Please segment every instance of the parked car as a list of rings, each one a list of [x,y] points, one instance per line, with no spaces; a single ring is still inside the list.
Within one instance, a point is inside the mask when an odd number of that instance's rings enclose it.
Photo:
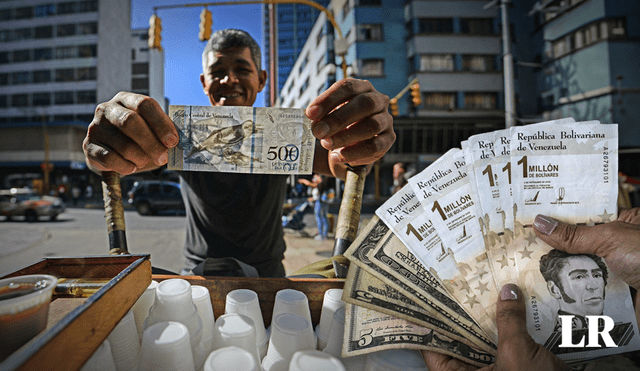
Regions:
[[[160,211],[167,210],[185,211],[184,203],[181,195],[179,183],[164,181],[139,181],[134,183],[133,187],[128,193],[128,203],[135,207],[139,214],[144,215],[154,214]]]
[[[0,190],[0,214],[6,216],[7,220],[11,220],[13,217],[22,216],[29,222],[35,222],[40,217],[44,216],[53,221],[67,208],[61,198],[52,196],[40,196],[35,190],[28,188],[12,188],[5,190]]]

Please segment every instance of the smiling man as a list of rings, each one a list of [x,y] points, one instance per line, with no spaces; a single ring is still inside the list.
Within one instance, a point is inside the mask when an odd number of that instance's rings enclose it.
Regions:
[[[547,288],[552,296],[558,300],[559,306],[558,315],[573,315],[572,328],[577,329],[587,328],[586,316],[593,315],[602,315],[604,310],[605,290],[608,274],[607,268],[601,258],[595,255],[585,254],[574,255],[554,249],[540,258],[540,270],[547,284]],[[554,331],[559,331],[560,321],[558,317]]]
[[[186,208],[186,220],[185,264],[181,274],[188,274],[208,258],[234,258],[255,268],[260,277],[281,277],[285,275],[283,264],[285,245],[281,220],[286,186],[287,175],[246,174],[180,171],[182,193]],[[371,165],[386,153],[395,140],[392,117],[388,112],[389,97],[375,90],[369,81],[346,79],[336,83],[314,100],[306,110],[307,116],[313,120],[312,131],[319,141],[314,154],[313,171],[344,179],[347,165]],[[178,144],[178,134],[171,120],[152,98],[122,91],[110,101],[98,105],[94,119],[89,126],[83,146],[89,168],[97,172],[112,171],[128,174],[155,169],[167,163],[168,149]],[[213,106],[252,106],[267,80],[267,72],[261,69],[261,54],[259,46],[251,36],[244,31],[230,29],[218,31],[212,35],[204,50],[202,59],[203,69],[200,79],[204,92]]]

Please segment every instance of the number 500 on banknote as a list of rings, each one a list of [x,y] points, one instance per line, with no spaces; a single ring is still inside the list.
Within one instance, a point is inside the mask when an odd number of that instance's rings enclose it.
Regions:
[[[168,169],[172,170],[267,174],[311,174],[315,147],[315,138],[311,131],[311,121],[304,113],[304,109],[280,108],[226,107],[170,105],[169,114],[178,131],[180,139],[179,144],[169,151]]]

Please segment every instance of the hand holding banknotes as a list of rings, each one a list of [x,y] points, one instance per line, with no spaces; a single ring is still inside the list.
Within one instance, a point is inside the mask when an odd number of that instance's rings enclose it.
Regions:
[[[497,358],[496,363],[481,369],[484,370],[569,370],[568,366],[543,346],[535,342],[527,331],[526,318],[526,309],[523,296],[517,286],[513,284],[508,284],[502,287],[497,303],[496,319],[499,337]],[[478,368],[446,355],[431,351],[421,351],[429,371],[448,371],[477,370]]]
[[[610,223],[591,226],[581,226],[565,223],[546,216],[540,215],[536,217],[534,224],[537,236],[552,247],[574,254],[584,253],[597,255],[605,259],[607,266],[619,277],[636,290],[640,290],[640,208],[620,210],[618,219]]]

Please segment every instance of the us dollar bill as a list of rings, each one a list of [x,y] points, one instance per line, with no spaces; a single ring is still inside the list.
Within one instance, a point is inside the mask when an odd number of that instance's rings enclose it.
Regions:
[[[168,169],[173,170],[223,172],[259,174],[311,174],[316,141],[311,131],[311,121],[305,114],[303,109],[251,107],[223,107],[170,105],[169,114],[179,134],[179,145],[169,150]]]
[[[370,222],[363,229],[344,255],[349,258],[352,264],[363,269],[402,294],[415,302],[431,317],[451,327],[482,349],[489,352],[495,352],[495,345],[474,321],[455,300],[442,291],[437,282],[424,267],[410,267],[406,270],[398,269],[396,276],[381,267],[386,264],[395,265],[386,259],[384,264],[368,257],[375,251],[379,251],[384,246],[393,246],[406,249],[384,222],[374,215]],[[348,301],[346,289],[343,293],[343,300]],[[412,273],[419,270],[420,274],[414,275]]]
[[[434,351],[448,355],[479,367],[487,366],[496,361],[494,356],[463,343],[452,339],[445,335],[428,328],[417,325],[403,319],[382,313],[363,307],[347,303],[345,309],[345,330],[342,355],[346,357],[389,349],[403,348]]]
[[[468,334],[463,334],[426,311],[415,302],[394,288],[357,266],[349,269],[343,292],[343,301],[397,317],[436,331],[454,340],[490,353],[496,353],[491,344],[483,342]]]

